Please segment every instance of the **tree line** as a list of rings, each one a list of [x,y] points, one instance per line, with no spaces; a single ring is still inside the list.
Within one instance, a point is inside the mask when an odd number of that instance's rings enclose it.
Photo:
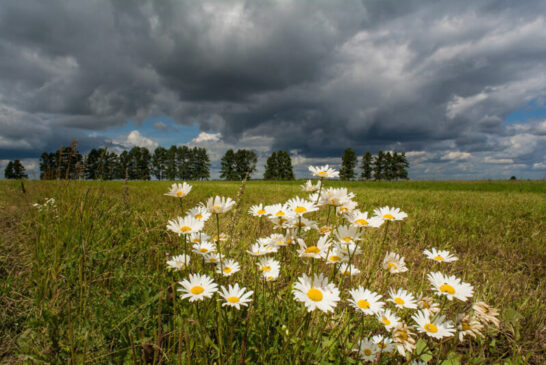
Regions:
[[[375,156],[369,152],[365,152],[361,159],[360,168],[362,171],[358,177],[362,180],[385,180],[390,181],[402,179],[408,180],[408,173],[409,163],[404,152],[400,153],[396,152],[384,152],[380,150]],[[358,160],[355,152],[351,148],[347,148],[342,155],[342,165],[340,171],[340,180],[355,180],[357,177],[355,170]]]

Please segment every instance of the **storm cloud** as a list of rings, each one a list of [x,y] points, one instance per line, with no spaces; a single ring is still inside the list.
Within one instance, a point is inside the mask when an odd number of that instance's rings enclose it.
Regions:
[[[336,159],[347,146],[358,152],[384,150],[407,151],[413,166],[411,176],[426,178],[500,177],[510,173],[544,178],[546,135],[544,118],[516,124],[505,123],[507,116],[531,103],[546,108],[546,3],[542,1],[507,2],[501,1],[301,1],[167,1],[145,2],[123,1],[21,1],[4,1],[0,6],[0,159],[31,158],[78,137],[82,150],[112,142],[101,133],[130,120],[141,121],[164,114],[180,125],[199,125],[202,131],[220,134],[224,146],[245,146],[245,140],[264,154],[278,148],[289,150],[301,163]],[[148,139],[137,133],[132,140]],[[261,137],[266,145],[258,146]]]

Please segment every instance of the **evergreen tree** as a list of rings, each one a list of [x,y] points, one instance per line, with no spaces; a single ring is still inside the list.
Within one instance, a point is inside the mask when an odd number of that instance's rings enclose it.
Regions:
[[[5,179],[15,179],[15,173],[13,163],[12,161],[9,161],[4,171],[4,175]]]
[[[347,148],[344,152],[342,156],[342,165],[340,171],[340,180],[352,180],[355,178],[355,174],[354,169],[357,163],[357,158],[355,152],[351,148]]]
[[[177,147],[173,145],[174,146],[171,146],[167,152],[166,157],[166,166],[165,175],[166,179],[171,180],[175,180],[177,176],[178,172],[177,163],[176,158],[177,160],[177,151],[178,151]]]
[[[192,153],[193,158],[192,163],[192,171],[193,175],[192,178],[198,180],[204,180],[210,177],[209,169],[210,165],[210,160],[207,153],[205,148],[194,147]]]
[[[229,149],[224,155],[221,160],[221,164],[220,177],[226,180],[237,180],[237,174],[235,168],[235,154],[233,150]]]
[[[272,152],[272,153],[268,158],[266,162],[264,176],[262,177],[266,180],[278,180],[279,178],[279,168],[278,163],[277,152]]]
[[[386,180],[391,181],[394,179],[395,170],[395,166],[393,157],[389,151],[385,153],[384,158],[384,165],[383,163],[384,168],[383,175]]]
[[[290,154],[285,151],[279,150],[277,154],[277,162],[279,173],[279,179],[284,180],[294,180],[295,176],[293,170],[293,166],[291,160]]]
[[[39,166],[40,170],[40,179],[45,180],[49,180],[54,179],[56,167],[57,165],[56,161],[56,157],[54,153],[49,153],[45,152],[41,154]]]
[[[14,162],[13,160],[13,165],[14,179],[24,179],[28,178],[28,175],[27,175],[24,167],[20,160],[15,160]]]
[[[101,171],[102,179],[107,180],[117,179],[117,173],[119,161],[119,158],[117,154],[113,152],[110,152],[106,149],[105,149],[102,160],[102,169]]]
[[[373,166],[374,179],[377,180],[375,181],[384,179],[384,155],[383,151],[379,150],[377,156],[374,157]]]
[[[115,175],[117,179],[119,179],[123,180],[129,173],[130,159],[129,152],[127,151],[123,151],[119,156]]]
[[[408,175],[407,168],[409,167],[409,163],[406,157],[405,152],[404,152],[400,154],[395,154],[395,160],[396,158],[395,165],[395,177],[398,181],[398,179],[403,179],[407,180],[408,179]]]
[[[80,171],[82,165],[83,159],[81,153],[77,149],[77,145],[75,140],[70,146],[66,147],[61,147],[55,154],[54,162],[56,163],[56,167],[55,179],[77,179],[82,171]]]
[[[370,180],[372,177],[372,156],[370,152],[366,152],[362,157],[361,167],[362,171],[360,178],[366,180]]]
[[[159,146],[154,151],[152,159],[152,172],[158,181],[166,178],[167,150],[163,147]]]
[[[192,151],[186,146],[181,146],[177,148],[176,158],[177,172],[177,177],[183,180],[190,180],[192,177],[192,170],[191,172],[192,164]]]
[[[95,180],[99,178],[99,170],[100,170],[99,166],[101,157],[101,153],[100,149],[92,149],[87,155],[85,161],[85,168],[84,170],[85,178],[91,180]]]
[[[237,180],[243,180],[248,172],[248,179],[250,179],[252,174],[256,169],[257,156],[254,151],[243,149],[239,149],[235,154],[235,168],[236,176]]]

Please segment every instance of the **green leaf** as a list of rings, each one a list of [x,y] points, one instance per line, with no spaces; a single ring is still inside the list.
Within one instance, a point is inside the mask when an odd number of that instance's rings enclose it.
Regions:
[[[423,339],[419,339],[417,342],[416,347],[416,352],[419,356],[419,357],[422,361],[427,362],[431,360],[433,358],[432,353],[430,349],[427,345],[425,341]]]

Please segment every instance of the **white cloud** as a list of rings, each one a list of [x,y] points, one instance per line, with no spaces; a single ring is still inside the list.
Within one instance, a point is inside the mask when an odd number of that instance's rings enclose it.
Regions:
[[[214,133],[200,132],[198,136],[191,140],[190,143],[197,144],[195,143],[200,143],[210,141],[214,142],[215,141],[219,141],[221,138],[221,133]]]
[[[546,163],[542,162],[543,163],[534,163],[532,167],[534,169],[546,169]]]
[[[114,139],[113,143],[120,145],[122,150],[125,149],[129,149],[133,147],[144,147],[151,151],[151,152],[159,145],[156,141],[146,137],[142,136],[138,130],[133,130],[126,136],[121,136]]]
[[[442,160],[455,161],[468,160],[472,158],[472,156],[470,153],[466,152],[454,151],[452,151],[445,154],[445,155],[441,157]]]
[[[501,164],[510,164],[514,163],[513,159],[501,158],[495,158],[488,156],[487,155],[484,159],[485,164],[486,163]]]

